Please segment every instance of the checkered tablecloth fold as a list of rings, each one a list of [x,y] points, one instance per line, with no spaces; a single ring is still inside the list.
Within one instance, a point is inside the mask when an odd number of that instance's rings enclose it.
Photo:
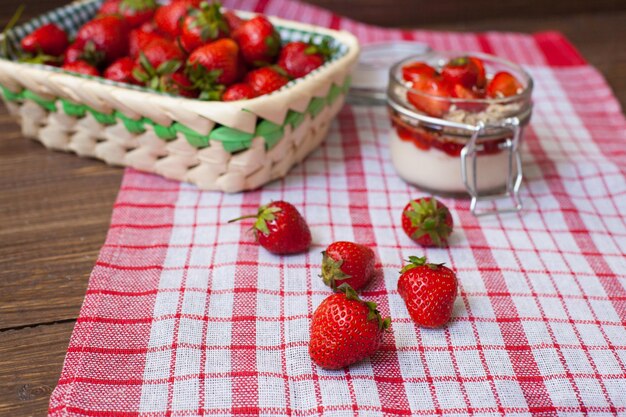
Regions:
[[[626,121],[606,82],[558,32],[531,35],[505,33],[468,34],[386,30],[353,22],[312,6],[285,0],[227,1],[226,6],[248,9],[352,31],[364,42],[401,39],[426,41],[435,49],[485,51],[522,63],[535,78],[534,115],[524,139],[524,213],[474,219],[465,200],[443,199],[454,215],[455,229],[450,248],[421,250],[399,228],[402,206],[422,193],[397,178],[387,150],[388,117],[383,107],[345,107],[332,127],[326,143],[282,180],[255,192],[232,195],[208,192],[127,169],[115,207],[110,230],[91,277],[86,297],[70,342],[62,374],[50,401],[50,416],[136,417],[261,415],[266,416],[411,416],[441,414],[468,415],[626,415]],[[376,251],[381,273],[362,295],[378,303],[383,314],[393,317],[392,330],[385,335],[380,351],[371,358],[342,371],[326,371],[310,363],[307,348],[312,311],[330,293],[319,278],[321,251],[334,240],[353,240],[369,245]],[[413,324],[395,287],[403,258],[423,254],[456,270],[461,284],[452,322],[442,330],[421,329]],[[228,224],[226,220],[255,211],[260,203],[284,198],[299,207],[311,227],[314,245],[307,254],[284,257],[271,255],[257,246],[247,231],[250,223]]]

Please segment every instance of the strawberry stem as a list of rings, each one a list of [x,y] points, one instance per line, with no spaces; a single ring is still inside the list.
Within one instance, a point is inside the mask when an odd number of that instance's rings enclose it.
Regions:
[[[244,219],[249,218],[256,218],[257,220],[252,228],[256,231],[259,231],[265,235],[269,235],[270,232],[266,222],[272,222],[276,218],[275,214],[283,210],[279,207],[266,205],[259,207],[257,214],[247,215],[242,216],[228,221],[230,223]]]
[[[257,218],[258,216],[258,214],[253,214],[249,215],[246,215],[235,218],[228,221],[228,223],[231,223],[239,221],[244,219],[253,218]]]
[[[409,256],[408,260],[405,261],[409,263],[401,269],[400,274],[402,274],[416,267],[422,266],[426,266],[432,270],[436,270],[440,267],[444,265],[444,263],[436,264],[427,262],[427,258],[425,256],[421,257],[413,256]]]

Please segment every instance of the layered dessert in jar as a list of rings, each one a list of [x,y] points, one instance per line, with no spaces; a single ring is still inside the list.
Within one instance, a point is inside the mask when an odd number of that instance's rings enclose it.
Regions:
[[[473,196],[497,194],[507,190],[515,179],[521,180],[521,167],[519,163],[519,139],[522,128],[530,120],[532,80],[522,68],[510,62],[485,54],[467,54],[456,52],[433,52],[405,59],[391,68],[388,92],[388,105],[391,123],[389,140],[392,161],[399,175],[408,182],[433,193],[456,195],[469,194]]]

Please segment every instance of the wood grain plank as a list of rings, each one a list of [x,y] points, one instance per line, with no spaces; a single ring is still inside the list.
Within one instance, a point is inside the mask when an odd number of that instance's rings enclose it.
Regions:
[[[41,417],[46,415],[50,395],[58,380],[74,322],[46,326],[41,326],[10,331],[0,332],[0,416],[31,417]]]
[[[39,143],[21,138],[17,125],[7,121],[5,110],[0,111],[0,130],[3,134],[0,143],[0,216],[3,220],[0,232],[0,329],[68,319],[76,318],[83,299],[88,278],[107,231],[113,202],[117,193],[123,170],[106,166],[102,163],[68,154],[48,151]]]

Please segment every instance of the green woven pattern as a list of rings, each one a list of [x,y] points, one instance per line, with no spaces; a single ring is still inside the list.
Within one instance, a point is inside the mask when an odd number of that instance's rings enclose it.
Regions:
[[[253,138],[260,136],[265,139],[266,148],[271,149],[283,136],[285,127],[289,125],[294,129],[302,123],[307,113],[315,117],[327,106],[333,104],[340,95],[349,89],[350,81],[348,76],[343,86],[333,86],[325,98],[313,98],[306,111],[302,113],[290,110],[282,126],[266,120],[260,120],[254,134],[248,133],[224,126],[215,127],[208,135],[203,135],[184,125],[176,122],[169,126],[161,125],[147,118],[132,119],[117,111],[111,114],[102,113],[86,105],[75,103],[65,99],[51,100],[46,100],[35,93],[26,89],[16,93],[0,85],[1,90],[5,100],[13,102],[33,101],[48,111],[53,112],[57,111],[57,101],[61,104],[62,111],[72,117],[82,118],[89,112],[100,124],[111,125],[121,122],[130,133],[140,134],[146,131],[146,126],[150,125],[158,137],[164,140],[172,140],[176,138],[178,133],[182,133],[191,145],[198,148],[208,147],[210,140],[222,142],[225,149],[230,152],[236,152],[249,148]]]

